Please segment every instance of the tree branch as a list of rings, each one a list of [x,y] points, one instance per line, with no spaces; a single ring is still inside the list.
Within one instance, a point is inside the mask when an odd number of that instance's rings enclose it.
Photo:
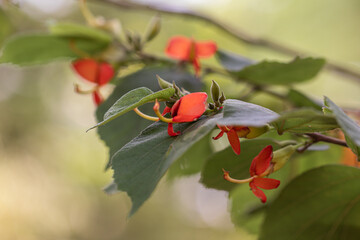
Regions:
[[[312,145],[318,142],[325,142],[330,143],[341,146],[346,147],[348,147],[347,143],[345,141],[335,138],[329,136],[323,135],[319,133],[308,133],[304,135],[306,135],[310,137],[311,139],[312,140],[303,147],[297,150],[299,152],[303,152],[309,148]]]
[[[262,38],[256,38],[237,28],[234,28],[210,17],[202,14],[191,11],[187,9],[181,9],[178,7],[174,7],[162,5],[155,5],[135,3],[127,1],[117,0],[92,0],[98,2],[105,2],[116,6],[122,8],[133,10],[145,10],[154,11],[167,14],[173,14],[181,16],[185,16],[191,18],[203,21],[210,23],[218,28],[224,32],[248,44],[256,46],[268,48],[283,54],[291,56],[305,56],[310,54],[304,53],[270,40]],[[358,83],[360,83],[360,72],[355,71],[340,65],[329,61],[326,65],[326,69],[346,76],[347,77],[354,80]]]

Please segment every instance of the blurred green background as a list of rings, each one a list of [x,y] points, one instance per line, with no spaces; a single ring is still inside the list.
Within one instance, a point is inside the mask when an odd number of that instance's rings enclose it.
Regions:
[[[60,239],[113,240],[118,239],[135,240],[146,239],[153,240],[208,239],[256,239],[255,235],[248,234],[242,229],[234,229],[227,211],[227,195],[223,192],[205,189],[198,183],[199,175],[169,183],[164,179],[153,195],[133,218],[126,219],[131,204],[125,193],[107,197],[101,189],[111,181],[111,171],[103,172],[108,157],[106,148],[94,131],[85,134],[86,129],[95,123],[94,106],[89,96],[74,94],[73,84],[80,81],[71,69],[69,62],[59,61],[48,65],[21,68],[9,65],[0,65],[0,239],[5,240]],[[203,13],[254,36],[268,38],[314,56],[321,56],[360,72],[360,14],[360,0],[311,0],[191,0],[175,2],[165,1],[142,1],[145,3],[171,5],[179,9],[183,8]],[[48,24],[55,21],[68,20],[84,23],[76,2],[69,0],[55,1],[21,0],[18,8],[3,5],[0,14],[0,45],[5,38],[19,32],[46,31]],[[162,32],[145,50],[162,56],[168,38],[174,35],[188,35],[200,40],[214,40],[222,48],[256,60],[269,59],[289,60],[291,58],[268,49],[246,45],[212,26],[203,22],[172,15],[162,14]],[[360,108],[360,83],[333,72],[323,71],[315,80],[295,86],[320,100],[325,94],[341,106],[352,108]],[[100,1],[91,1],[89,5],[94,14],[121,20],[123,28],[143,33],[150,18],[156,13],[150,11],[124,10]],[[224,91],[239,91],[226,81],[215,75],[215,80],[223,83]],[[217,64],[213,58],[205,61],[210,64]]]

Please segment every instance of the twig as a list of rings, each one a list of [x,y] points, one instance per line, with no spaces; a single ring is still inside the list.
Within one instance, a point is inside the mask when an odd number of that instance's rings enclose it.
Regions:
[[[308,134],[304,134],[311,138],[311,141],[309,142],[303,147],[297,150],[300,153],[305,151],[312,145],[318,142],[325,142],[330,143],[341,146],[346,147],[348,147],[347,143],[345,141],[335,138],[329,136],[323,135],[319,133],[306,133]]]
[[[203,14],[198,13],[191,11],[187,9],[181,9],[178,7],[172,7],[163,5],[145,4],[135,3],[126,1],[114,0],[92,0],[99,2],[104,2],[115,5],[115,6],[127,9],[140,10],[147,10],[154,11],[167,14],[174,14],[191,18],[203,21],[210,23],[223,31],[228,34],[248,44],[256,46],[264,47],[278,52],[284,54],[292,56],[305,56],[310,54],[304,53],[270,40],[262,38],[256,38],[237,28],[234,28]],[[359,83],[360,83],[360,72],[355,71],[332,62],[328,62],[325,69],[345,75]]]

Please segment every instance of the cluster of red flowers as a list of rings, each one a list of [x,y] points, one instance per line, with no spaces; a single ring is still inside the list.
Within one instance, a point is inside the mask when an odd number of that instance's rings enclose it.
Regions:
[[[173,123],[179,123],[196,121],[206,111],[208,95],[204,92],[195,92],[183,96],[174,103],[172,107],[166,107],[161,115],[159,110],[160,104],[156,101],[153,109],[158,117],[156,118],[141,113],[136,107],[135,112],[144,118],[155,121],[163,121],[168,123],[168,132],[169,136],[177,136],[181,132],[174,132]],[[267,146],[254,158],[250,167],[250,178],[242,180],[234,179],[229,176],[229,172],[224,171],[224,178],[228,181],[235,183],[249,183],[252,192],[265,203],[267,199],[263,191],[258,188],[269,189],[273,189],[279,187],[280,181],[275,179],[264,178],[273,171],[273,163],[271,162],[273,157],[273,151],[272,146]],[[217,51],[217,47],[215,43],[211,41],[203,42],[198,42],[191,38],[178,36],[170,39],[166,48],[166,53],[171,57],[179,60],[188,62],[193,65],[196,76],[199,76],[201,68],[199,59],[210,57]],[[106,62],[100,62],[94,59],[85,58],[76,60],[72,64],[76,72],[86,80],[95,84],[95,87],[89,91],[82,91],[77,86],[76,91],[79,93],[92,93],[95,104],[100,105],[103,101],[99,88],[105,85],[114,77],[114,70],[110,64]],[[225,132],[233,150],[236,154],[240,154],[241,150],[239,137],[247,137],[251,134],[254,138],[267,130],[243,126],[224,126],[218,125],[220,132],[217,136],[212,139],[218,140]],[[165,118],[166,113],[170,113],[171,118]]]

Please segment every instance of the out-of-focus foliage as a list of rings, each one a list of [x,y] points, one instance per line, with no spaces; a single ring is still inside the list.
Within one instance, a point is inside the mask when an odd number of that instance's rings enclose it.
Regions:
[[[48,64],[42,67],[19,69],[0,67],[0,107],[5,114],[1,114],[0,153],[1,177],[5,194],[0,199],[0,209],[5,210],[0,235],[3,239],[37,239],[41,238],[92,239],[219,239],[238,239],[239,235],[228,229],[226,211],[214,210],[221,203],[209,204],[210,198],[200,201],[202,193],[191,191],[192,184],[173,193],[161,184],[150,200],[131,220],[125,229],[126,215],[130,208],[129,201],[123,197],[105,197],[100,188],[110,181],[111,170],[107,175],[102,172],[106,149],[101,149],[93,133],[84,135],[85,129],[95,124],[89,102],[79,96],[72,94],[71,82],[77,81],[68,66]],[[266,2],[252,1],[232,1],[227,5],[198,4],[198,9],[229,24],[233,27],[239,27],[259,36],[266,36],[330,59],[338,61],[354,69],[358,69],[358,52],[356,47],[360,36],[353,23],[359,20],[357,0],[343,2],[319,0],[308,3],[304,2],[271,0]],[[295,81],[306,81],[294,87],[293,91],[280,87],[268,87],[283,92],[292,100],[290,104],[260,91],[249,94],[249,86],[214,73],[206,75],[204,81],[209,89],[211,79],[215,79],[231,98],[242,98],[280,113],[292,106],[320,109],[312,98],[320,99],[322,95],[327,95],[341,106],[357,107],[360,101],[358,93],[360,88],[355,82],[346,81],[344,76],[326,72],[317,75],[313,82],[307,80],[318,72],[316,68]],[[219,52],[218,57],[228,71],[239,71],[255,61],[247,59],[288,62],[290,58],[263,48],[255,48],[238,41],[209,25],[198,21],[164,14],[161,32],[145,47],[145,51],[162,56],[167,39],[174,35],[187,35],[199,39],[212,39],[232,53]],[[119,66],[121,78],[115,81],[116,89],[96,112],[99,122],[113,103],[131,89],[144,86],[156,91],[155,73],[191,91],[201,91],[202,83],[190,74],[171,67],[147,68],[130,75],[144,65],[131,67]],[[127,114],[99,128],[100,135],[109,147],[110,157],[143,130],[150,123],[131,113]],[[256,232],[264,216],[264,209],[253,203],[259,201],[250,192],[248,186],[239,186],[230,195],[233,222],[240,228]],[[191,147],[186,147],[172,167],[170,175],[183,176],[194,174],[211,163],[204,158],[228,143],[218,140],[213,147],[208,145],[210,137],[206,131],[206,136]],[[124,29],[131,30],[134,36],[145,29],[152,12],[118,9],[103,2],[89,5],[96,14],[120,19]],[[289,176],[270,175],[282,180],[282,185],[302,171],[323,164],[339,161],[341,148],[320,152],[306,152],[291,160],[284,170]],[[66,45],[51,45],[38,41],[39,48],[27,54],[18,64],[47,62],[58,57],[72,59],[77,55]],[[310,124],[315,132],[336,128],[338,122],[331,116],[325,116],[314,110],[306,109],[292,119],[299,133]],[[10,31],[8,26],[14,25],[19,32],[34,30],[44,32],[47,27],[40,21],[30,19],[14,9],[9,9],[3,24],[2,12],[0,12],[0,44],[3,30],[6,36]],[[217,161],[216,179],[223,182],[221,169],[227,158],[222,162]],[[74,12],[65,19],[83,23],[78,12]],[[13,49],[23,54],[27,44],[18,44]],[[235,156],[229,147],[227,151],[235,163],[244,157]],[[213,58],[204,62],[205,69],[208,64],[220,66]],[[358,147],[351,138],[348,143],[355,153]],[[203,215],[200,209],[207,206],[212,215]],[[68,28],[64,35],[62,31],[52,31],[67,40]],[[11,76],[12,72],[24,74],[17,79]],[[270,199],[276,199],[276,192],[269,191]],[[285,133],[281,140],[294,140]],[[324,23],[332,23],[332,28],[323,28]],[[282,132],[284,126],[279,123],[277,128]],[[298,115],[307,120],[299,123]],[[241,176],[247,177],[248,166]],[[151,106],[144,106],[144,112],[148,112]],[[243,141],[241,147],[246,147],[249,141]],[[185,86],[184,81],[177,79],[186,79],[190,85]],[[248,73],[241,77],[254,78]],[[199,146],[202,150],[191,155]],[[278,218],[266,222],[277,223]],[[15,89],[14,94],[8,93],[11,88]],[[108,87],[108,96],[113,88]],[[343,17],[334,19],[335,14]],[[282,78],[276,83],[284,83]],[[278,142],[270,142],[277,147]]]

